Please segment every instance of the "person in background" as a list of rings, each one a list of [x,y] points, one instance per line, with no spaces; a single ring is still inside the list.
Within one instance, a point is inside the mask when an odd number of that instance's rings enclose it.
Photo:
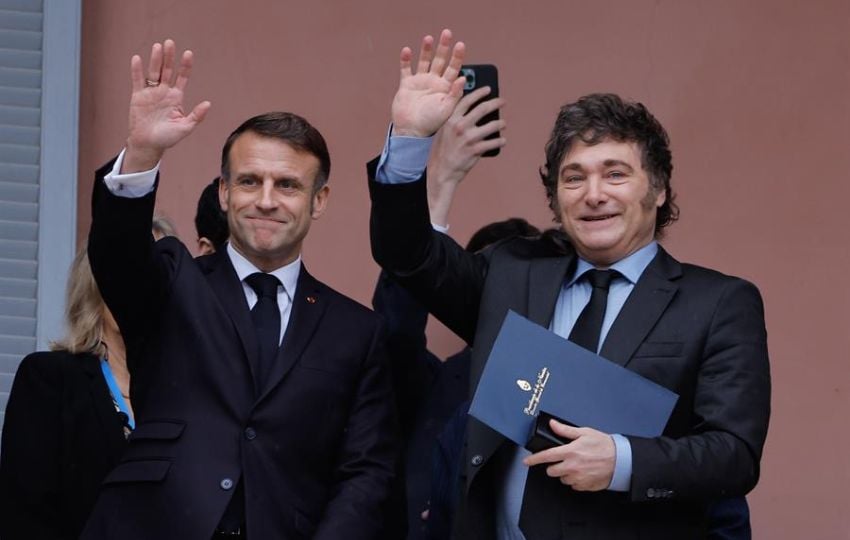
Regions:
[[[170,236],[175,237],[177,236],[176,228],[169,218],[162,214],[155,214],[152,220],[152,231],[154,239],[157,240]]]
[[[49,352],[36,352],[25,357],[18,368],[6,409],[0,458],[0,537],[4,540],[45,540],[78,538],[93,506],[102,480],[117,462],[126,445],[126,439],[134,425],[124,344],[114,319],[102,300],[90,269],[87,253],[85,249],[79,251],[72,264],[68,281],[66,319],[67,333],[64,338],[53,343]]]
[[[443,504],[454,490],[449,479],[451,465],[442,458],[446,450],[437,446],[438,438],[448,422],[468,399],[469,347],[442,361],[427,350],[425,334],[428,311],[408,293],[398,281],[381,271],[373,296],[373,308],[387,320],[387,352],[394,361],[393,372],[399,406],[405,457],[403,475],[407,499],[408,540],[445,537],[448,505]],[[448,232],[448,216],[458,185],[486,151],[505,145],[504,137],[486,138],[505,129],[505,120],[493,121],[481,126],[476,125],[484,115],[503,106],[504,99],[481,101],[491,90],[485,87],[476,90],[460,100],[447,124],[436,134],[432,154],[429,160],[428,197],[432,226],[443,234]],[[537,236],[540,231],[520,217],[485,225],[471,236],[466,248],[470,252],[477,252],[496,242],[516,236]],[[464,407],[459,415],[466,416]]]
[[[443,361],[427,349],[425,331],[428,314],[426,309],[408,293],[400,283],[382,271],[379,277],[373,297],[373,307],[387,322],[387,348],[389,357],[393,360],[394,381],[399,402],[400,419],[405,447],[404,473],[407,496],[408,540],[423,538],[444,538],[440,523],[448,520],[445,513],[449,508],[442,502],[448,500],[454,491],[445,476],[456,478],[450,471],[454,462],[443,457],[446,452],[452,452],[454,447],[439,441],[449,420],[458,414],[465,417],[468,406],[470,348],[466,347]],[[520,217],[492,223],[478,230],[466,246],[467,251],[475,252],[501,241],[516,237],[533,237],[539,235],[539,230]]]
[[[199,255],[206,255],[214,253],[223,247],[228,239],[229,233],[226,214],[222,211],[219,199],[219,182],[221,178],[217,177],[203,189],[198,201],[195,222]]]

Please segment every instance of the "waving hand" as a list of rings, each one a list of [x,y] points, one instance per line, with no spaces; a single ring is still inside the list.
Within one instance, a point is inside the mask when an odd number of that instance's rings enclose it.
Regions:
[[[462,94],[464,78],[458,76],[463,60],[465,49],[463,42],[457,42],[452,47],[452,33],[447,29],[442,31],[435,52],[433,36],[425,36],[422,42],[416,72],[412,69],[413,53],[409,47],[403,48],[400,55],[401,75],[399,87],[392,104],[393,134],[421,137],[433,135],[450,116]]]
[[[188,50],[183,53],[178,67],[176,63],[176,48],[173,40],[166,40],[163,44],[154,43],[145,75],[141,57],[135,54],[131,60],[132,93],[129,110],[129,131],[126,151],[122,168],[123,173],[137,172],[153,168],[167,150],[189,135],[203,119],[211,106],[210,101],[203,101],[187,114],[183,109],[184,92],[190,77],[193,63],[193,53]]]

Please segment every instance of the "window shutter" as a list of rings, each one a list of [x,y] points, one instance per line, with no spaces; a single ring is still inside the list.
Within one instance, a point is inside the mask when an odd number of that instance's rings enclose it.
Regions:
[[[61,337],[67,270],[75,250],[80,34],[81,0],[0,0],[0,426],[15,372],[23,356],[33,351],[46,348],[49,340]]]
[[[0,409],[4,410],[17,365],[23,356],[36,349],[36,318],[39,198],[41,135],[42,36],[43,6],[40,0],[4,1],[0,5]]]

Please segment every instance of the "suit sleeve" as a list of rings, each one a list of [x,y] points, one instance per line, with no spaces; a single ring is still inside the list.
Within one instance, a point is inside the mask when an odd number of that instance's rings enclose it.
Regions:
[[[92,199],[92,223],[89,235],[88,250],[92,271],[104,300],[118,323],[128,350],[135,348],[149,330],[149,325],[156,319],[166,294],[168,279],[167,267],[160,258],[154,255],[155,250],[151,227],[155,198],[155,190],[147,195],[137,198],[125,198],[113,195],[105,185],[104,178],[112,169],[114,160],[97,170]],[[127,358],[132,371],[132,358]]]
[[[372,206],[370,225],[370,233],[373,256],[378,264],[408,290],[433,314],[461,338],[471,344],[474,337],[488,261],[483,256],[470,254],[446,235],[434,231],[431,225],[427,203],[426,184],[424,177],[416,181],[402,184],[381,184],[374,180],[377,158],[367,165]]]
[[[702,359],[697,368],[696,385],[693,397],[690,434],[682,437],[630,438],[633,456],[633,470],[631,494],[633,500],[667,499],[681,497],[718,498],[745,494],[756,485],[759,475],[759,464],[766,435],[770,411],[770,379],[762,300],[756,288],[745,280],[730,279],[719,296],[704,345]]]
[[[47,540],[69,538],[63,530],[63,515],[59,507],[61,498],[60,473],[62,428],[60,419],[63,385],[60,370],[49,355],[36,353],[25,358],[18,369],[6,409],[2,440],[2,457],[0,461],[0,505],[3,509],[3,518],[0,522],[0,538],[11,540],[38,538]]]
[[[386,506],[396,468],[396,461],[399,451],[394,403],[384,346],[383,333],[375,321],[375,329],[368,352],[362,366],[339,453],[334,478],[335,484],[328,504],[313,540],[336,540],[343,537],[354,540],[374,539],[384,524]]]

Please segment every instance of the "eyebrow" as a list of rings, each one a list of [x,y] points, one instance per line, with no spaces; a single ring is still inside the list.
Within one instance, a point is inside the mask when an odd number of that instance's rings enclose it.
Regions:
[[[629,163],[619,160],[614,159],[604,160],[603,164],[606,168],[619,166],[627,168],[631,173],[634,169]]]
[[[287,174],[282,175],[274,177],[272,182],[288,181],[294,184],[301,185],[304,183],[298,177]],[[263,175],[253,172],[247,171],[238,173],[233,176],[238,179],[241,178],[249,178],[261,180],[263,179]]]
[[[608,159],[603,162],[603,167],[607,168],[614,167],[625,167],[629,172],[633,172],[634,168],[628,163],[624,161],[616,159]],[[568,163],[561,168],[560,173],[561,175],[567,171],[572,171],[585,172],[585,167],[578,163]]]

